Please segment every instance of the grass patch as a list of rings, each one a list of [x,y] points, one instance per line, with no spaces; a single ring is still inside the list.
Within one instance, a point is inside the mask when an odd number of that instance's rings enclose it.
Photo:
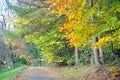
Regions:
[[[62,76],[65,78],[74,78],[78,76],[78,74],[75,69],[71,68],[67,68],[63,70],[60,70],[58,71],[61,77]]]
[[[82,80],[86,80],[85,79],[89,74],[93,74],[96,70],[97,71],[98,68],[96,66],[92,65],[82,65],[81,67],[77,69],[79,75],[79,79],[80,77]]]
[[[64,78],[69,78],[71,80],[80,80],[78,79],[83,80],[89,80],[87,79],[94,80],[99,80],[97,79],[102,80],[107,80],[108,79],[113,80],[113,78],[116,78],[117,80],[119,80],[120,80],[118,77],[118,79],[117,78],[116,76],[120,75],[119,71],[120,73],[120,66],[119,68],[120,65],[114,66],[104,66],[106,65],[102,66],[99,67],[95,65],[82,65],[78,67],[69,67],[71,66],[64,67],[60,68],[62,67],[58,68],[56,68],[57,71],[60,75],[61,76]]]
[[[27,66],[23,66],[16,68],[7,72],[0,74],[0,80],[8,80],[16,74],[21,71],[27,68]]]
[[[85,79],[89,74],[93,74],[96,70],[97,72],[97,68],[94,66],[85,65],[81,66],[76,68],[77,67],[65,67],[58,70],[58,72],[60,75],[61,76],[65,78],[78,79],[85,80]]]

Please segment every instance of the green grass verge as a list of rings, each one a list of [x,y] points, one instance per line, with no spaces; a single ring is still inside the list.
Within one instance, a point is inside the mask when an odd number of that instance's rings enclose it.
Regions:
[[[0,80],[7,80],[14,76],[15,75],[19,72],[27,68],[27,66],[22,66],[17,68],[16,68],[7,72],[0,74]]]
[[[69,69],[60,70],[58,71],[60,75],[66,78],[75,78],[79,75],[78,74],[74,69],[71,68]]]
[[[80,65],[82,66],[75,68],[77,67],[66,67],[58,70],[58,72],[60,75],[61,76],[65,78],[69,78],[67,79],[71,78],[73,80],[73,79],[77,80],[78,79],[85,80],[86,77],[90,74],[94,73],[97,69],[95,66],[85,65]]]

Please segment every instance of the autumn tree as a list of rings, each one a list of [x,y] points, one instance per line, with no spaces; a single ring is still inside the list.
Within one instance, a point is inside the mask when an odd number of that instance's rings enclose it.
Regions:
[[[8,5],[9,8],[13,10],[17,13],[16,23],[13,25],[18,28],[17,29],[14,33],[16,34],[14,35],[20,35],[21,38],[25,38],[28,43],[34,43],[35,46],[36,44],[36,48],[39,49],[40,55],[41,58],[42,55],[42,59],[40,58],[43,61],[50,63],[52,62],[56,63],[60,65],[67,64],[74,64],[73,57],[73,48],[69,48],[68,45],[68,41],[67,43],[63,33],[58,31],[57,25],[59,25],[61,23],[65,22],[64,16],[59,17],[55,17],[55,16],[50,14],[48,8],[50,7],[48,7],[50,3],[45,1],[41,1],[36,1],[35,5],[33,5],[34,1],[29,2],[29,3],[26,1],[20,1],[22,6],[21,8],[19,5],[17,6],[12,5],[9,1],[7,1]],[[40,4],[43,5],[44,6],[39,6]],[[20,10],[22,11],[19,11]],[[72,59],[69,59],[70,58]]]
[[[24,38],[29,42],[31,42],[35,44],[40,51],[42,51],[42,54],[44,61],[49,62],[55,62],[55,57],[59,58],[62,56],[60,55],[65,56],[61,59],[57,61],[66,60],[67,55],[63,54],[66,47],[67,51],[68,49],[68,54],[70,50],[71,49],[73,53],[73,46],[76,54],[72,57],[75,57],[75,64],[78,65],[80,60],[79,56],[87,50],[88,50],[89,54],[92,51],[91,55],[95,64],[99,66],[100,64],[104,64],[105,61],[104,57],[109,54],[106,54],[106,50],[111,51],[107,49],[110,47],[112,51],[108,53],[114,53],[116,49],[120,50],[119,31],[119,7],[120,1],[118,0],[113,1],[111,0],[46,0],[38,0],[34,1],[18,0],[19,4],[20,5],[14,5],[10,3],[10,2],[6,0],[7,3],[9,8],[15,11],[17,15],[16,22],[14,25],[16,27],[16,31],[12,33],[16,34],[14,35],[18,35],[22,38]],[[84,49],[84,51],[80,49],[82,49],[82,47],[86,47],[86,46],[90,48],[88,48]]]
[[[117,40],[118,36],[114,37],[113,36],[106,33],[106,29],[109,33],[109,31],[114,28],[109,27],[111,26],[115,26],[113,27],[118,29],[118,27],[116,26],[120,25],[116,22],[118,21],[119,22],[117,19],[117,16],[111,16],[115,13],[111,13],[114,7],[115,10],[118,8],[114,6],[117,2],[119,5],[119,1],[114,1],[92,0],[83,0],[85,1],[79,0],[76,1],[72,0],[67,1],[65,0],[53,0],[53,4],[51,8],[53,11],[52,12],[59,16],[64,14],[67,19],[67,23],[66,21],[59,29],[66,33],[67,38],[69,38],[70,44],[74,45],[72,46],[76,46],[80,47],[84,45],[92,40],[92,47],[94,55],[94,60],[97,65],[102,64],[104,64],[103,54],[103,50],[102,49],[108,42],[112,41],[116,38]],[[107,6],[108,3],[111,3],[111,9],[108,9]],[[116,31],[115,33],[112,34],[116,34]],[[99,58],[100,56],[100,60]]]

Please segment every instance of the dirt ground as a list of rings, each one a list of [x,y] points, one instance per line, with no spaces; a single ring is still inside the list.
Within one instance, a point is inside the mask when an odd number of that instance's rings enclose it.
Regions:
[[[83,79],[80,77],[65,79],[67,78],[62,77],[58,74],[56,70],[60,70],[65,68],[62,68],[58,69],[60,68],[55,68],[41,67],[29,67],[29,68],[20,72],[10,80],[120,80],[120,76],[119,74],[119,78],[111,78],[109,74],[106,72],[106,68],[102,68],[98,71],[93,73],[91,73],[86,77]],[[77,70],[79,74],[80,72],[80,75],[82,75],[81,70],[78,69],[79,70]]]
[[[15,78],[10,80],[64,80],[59,78],[61,77],[55,72],[46,67],[29,67],[29,68],[19,73],[18,74],[18,75],[14,77]]]

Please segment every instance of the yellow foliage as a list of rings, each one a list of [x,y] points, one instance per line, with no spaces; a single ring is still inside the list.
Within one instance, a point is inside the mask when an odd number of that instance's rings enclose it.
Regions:
[[[111,37],[105,37],[101,38],[97,43],[96,41],[96,44],[92,46],[93,47],[91,48],[102,47],[108,42],[113,41],[113,38]]]
[[[108,70],[110,73],[112,78],[116,78],[120,77],[120,72],[117,67],[113,66],[108,69]]]
[[[50,0],[48,1],[53,2],[55,0]]]
[[[94,8],[90,9],[90,13],[86,11],[89,11],[87,7],[86,9],[86,4],[88,4],[88,1],[86,0],[55,0],[53,3],[52,7],[55,9],[52,9],[57,11],[55,12],[57,12],[59,16],[63,14],[65,14],[67,17],[67,23],[66,21],[63,25],[63,27],[59,27],[59,30],[65,32],[66,35],[69,40],[70,44],[70,46],[82,46],[80,45],[84,44],[84,42],[88,41],[88,39],[87,41],[88,37],[92,37],[90,36],[95,34],[95,30],[97,33],[98,28],[97,28],[98,26],[95,22],[95,24],[91,26],[90,24],[89,26],[90,19],[90,15],[95,13],[96,10]],[[113,37],[111,37],[107,36],[109,37],[105,37],[101,38],[97,43],[96,41],[96,44],[92,46],[92,48],[103,47],[104,45],[110,41],[113,41]],[[109,22],[108,18],[104,17],[103,18],[102,15],[103,12],[101,11],[95,15],[98,17],[102,17],[102,19],[106,22]],[[111,27],[104,29],[104,31],[103,32],[115,29],[112,27]],[[73,35],[72,33],[77,33]],[[119,42],[120,44],[120,41]]]
[[[29,20],[21,18],[16,18],[16,23],[19,22],[20,23],[21,22],[23,24],[28,24],[29,22]]]
[[[112,78],[116,78],[116,75],[120,75],[120,73],[118,72],[111,74]]]
[[[66,16],[68,16],[68,20],[70,20],[70,21],[74,19],[76,15],[76,13],[74,12],[71,13]]]
[[[60,32],[63,32],[64,28],[62,26],[58,26],[60,27],[57,27]]]
[[[86,35],[76,34],[72,33],[71,35],[66,38],[68,38],[70,43],[70,47],[77,46],[77,47],[81,47],[82,44],[86,42],[88,37]]]
[[[70,44],[69,43],[70,47],[76,46],[80,46],[86,42],[86,41],[91,34],[89,36],[88,34],[93,32],[90,28],[86,28],[86,24],[82,25],[84,24],[80,24],[87,21],[84,21],[87,19],[83,19],[84,15],[82,14],[84,14],[84,10],[83,9],[86,5],[87,1],[86,0],[82,1],[84,0],[55,0],[55,3],[54,1],[52,7],[54,12],[55,10],[60,17],[61,14],[65,14],[67,17],[65,19],[69,20],[63,24],[63,27],[61,27],[57,28],[61,31],[65,32],[66,35],[69,40]]]
[[[118,68],[114,66],[110,67],[108,70],[111,72],[117,72],[118,70]]]
[[[54,61],[54,57],[52,53],[46,53],[45,55],[44,53],[44,57],[45,57],[47,61],[45,62],[50,63]]]

